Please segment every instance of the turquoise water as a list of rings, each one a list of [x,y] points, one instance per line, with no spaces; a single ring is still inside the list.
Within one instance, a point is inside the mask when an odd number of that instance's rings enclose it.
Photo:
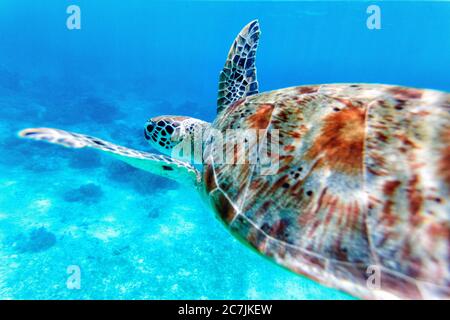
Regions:
[[[210,121],[214,119],[218,75],[234,37],[247,22],[258,17],[263,31],[257,61],[260,91],[311,83],[348,82],[378,82],[432,88],[450,91],[450,4],[443,2],[420,2],[378,3],[382,11],[382,30],[369,30],[366,25],[368,3],[328,2],[161,2],[137,1],[17,1],[1,0],[0,8],[0,299],[254,299],[350,299],[347,295],[319,285],[276,266],[243,246],[226,231],[196,193],[172,182],[135,169],[91,151],[66,149],[51,145],[20,140],[15,136],[18,130],[32,126],[49,126],[86,133],[141,150],[150,150],[141,133],[145,120],[160,114],[184,114]],[[79,4],[82,14],[80,30],[67,30],[66,25],[66,7],[71,4]],[[78,266],[81,272],[79,289],[71,289],[67,284],[69,266]]]

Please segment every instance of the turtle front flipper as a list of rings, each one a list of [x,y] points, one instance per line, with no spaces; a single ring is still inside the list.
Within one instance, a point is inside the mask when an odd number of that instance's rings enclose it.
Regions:
[[[79,148],[90,147],[104,152],[132,166],[148,172],[169,178],[184,184],[197,186],[200,182],[201,173],[188,163],[181,161],[162,155],[154,154],[131,149],[108,142],[95,137],[51,128],[30,128],[20,131],[19,136],[25,138],[44,141],[51,143],[60,145],[71,148]]]
[[[259,22],[255,19],[243,28],[234,41],[228,54],[226,62],[223,69],[220,73],[219,82],[219,88],[217,104],[217,113],[238,100],[247,96],[253,95],[258,93],[258,85],[255,66],[256,52],[259,40],[260,33]]]

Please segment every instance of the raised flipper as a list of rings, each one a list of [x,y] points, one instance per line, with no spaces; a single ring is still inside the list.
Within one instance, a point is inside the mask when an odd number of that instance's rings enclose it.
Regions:
[[[260,30],[258,21],[254,20],[244,27],[238,35],[230,49],[226,62],[223,69],[220,74],[219,81],[219,88],[217,104],[217,111],[218,113],[234,102],[244,97],[256,94],[258,93],[258,84],[256,74],[255,60],[257,47],[259,42]]]
[[[118,159],[125,162],[134,167],[141,169],[145,171],[172,179],[183,184],[192,185],[197,186],[200,182],[201,173],[188,163],[171,158],[166,156],[139,151],[120,146],[94,137],[50,128],[31,128],[23,130],[19,133],[20,137],[49,142],[71,148],[79,148],[90,147],[105,152]]]

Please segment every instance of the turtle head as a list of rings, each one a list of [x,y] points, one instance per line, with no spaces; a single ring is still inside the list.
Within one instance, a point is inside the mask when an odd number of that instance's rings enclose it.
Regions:
[[[144,133],[145,138],[153,148],[164,154],[183,160],[191,160],[190,157],[184,157],[174,153],[174,148],[178,146],[182,143],[188,143],[187,147],[190,147],[194,141],[194,133],[198,130],[202,129],[209,125],[209,124],[201,120],[189,117],[181,116],[160,116],[149,119],[146,123]]]

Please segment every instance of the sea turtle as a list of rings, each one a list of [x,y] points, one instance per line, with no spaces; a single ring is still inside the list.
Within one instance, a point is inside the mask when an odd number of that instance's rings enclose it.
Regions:
[[[450,298],[450,95],[443,92],[377,84],[330,84],[299,86],[259,94],[255,65],[255,56],[260,34],[259,22],[255,20],[246,25],[234,41],[220,76],[216,119],[212,124],[185,116],[161,116],[148,120],[144,131],[145,139],[164,155],[133,150],[90,136],[47,128],[26,129],[20,132],[21,137],[50,142],[73,148],[89,147],[102,151],[138,168],[173,179],[181,183],[197,188],[222,222],[233,234],[258,252],[290,270],[362,298]],[[184,152],[186,146],[202,146],[201,169],[187,161],[196,158]]]

